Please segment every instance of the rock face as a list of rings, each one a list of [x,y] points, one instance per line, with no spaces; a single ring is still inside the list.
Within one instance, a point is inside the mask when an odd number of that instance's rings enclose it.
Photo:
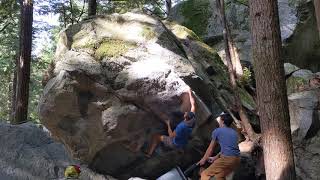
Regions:
[[[290,0],[278,0],[281,35],[285,49],[285,61],[295,64],[302,68],[310,69],[315,72],[320,71],[318,59],[320,51],[319,46],[320,40],[319,40],[312,2],[303,0],[302,1]],[[214,1],[206,0],[188,0],[180,3],[174,7],[170,16],[172,20],[176,21],[194,31],[208,44],[216,49],[221,57],[224,59],[225,55],[224,51],[222,31],[222,27],[219,16],[219,11]],[[226,0],[226,14],[235,44],[238,50],[240,61],[251,61],[251,42],[248,1],[244,0],[239,1],[233,0]]]
[[[320,161],[320,140],[319,142],[320,133],[320,77],[317,73],[313,73],[308,70],[300,69],[297,67],[289,64],[285,64],[285,68],[287,76],[287,82],[289,107],[291,128],[293,141],[297,176],[301,179],[307,179],[314,180],[318,179],[320,175],[320,171],[317,165]]]
[[[103,174],[110,174],[121,179],[135,176],[153,179],[176,165],[185,167],[198,160],[205,144],[201,132],[202,125],[211,115],[215,116],[221,112],[221,104],[231,104],[233,98],[230,86],[227,79],[226,68],[215,51],[200,41],[194,33],[185,27],[172,23],[163,23],[146,15],[130,13],[120,15],[100,16],[69,27],[61,32],[56,53],[54,75],[47,83],[39,108],[42,123],[47,127],[54,137],[63,142],[74,157],[90,165],[90,167]],[[184,153],[172,151],[162,153],[162,157],[155,157],[149,160],[145,160],[142,151],[146,146],[152,133],[166,131],[160,115],[162,113],[172,120],[173,127],[183,118],[174,112],[191,110],[188,97],[185,93],[189,85],[194,90],[197,101],[197,124],[194,131],[194,136]],[[209,136],[212,128],[210,130],[203,136]]]
[[[71,158],[61,143],[54,142],[50,137],[49,134],[31,123],[27,123],[20,125],[11,125],[3,123],[0,123],[0,154],[1,152],[0,161],[0,179],[7,180],[28,180],[59,179],[63,179],[64,175],[64,171],[67,166],[72,164],[76,164],[80,163]],[[81,174],[80,179],[85,180],[107,180],[104,176],[93,173],[90,169],[81,166]]]

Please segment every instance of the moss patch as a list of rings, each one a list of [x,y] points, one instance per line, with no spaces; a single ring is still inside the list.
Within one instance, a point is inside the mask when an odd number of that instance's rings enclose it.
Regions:
[[[91,42],[83,43],[74,42],[71,47],[73,49],[94,49],[96,44],[95,42]]]
[[[143,28],[142,32],[142,36],[146,38],[147,40],[154,39],[152,38],[156,37],[156,35],[155,30],[151,27],[144,25]]]
[[[238,88],[238,91],[242,105],[250,110],[252,110],[256,109],[256,104],[253,98],[247,91],[242,88]]]
[[[200,38],[191,30],[185,27],[178,24],[172,23],[171,24],[170,23],[171,29],[176,36],[180,39],[184,39],[188,38],[192,40],[200,40]]]
[[[202,42],[198,41],[197,43],[201,49],[199,50],[202,55],[205,59],[207,59],[213,63],[215,68],[220,70],[222,71],[218,73],[224,75],[225,75],[225,72],[227,72],[227,69],[217,52],[212,48],[206,44]],[[227,75],[226,77],[228,77]]]
[[[206,32],[209,18],[211,13],[209,9],[210,4],[209,0],[189,0],[182,3],[181,10],[182,15],[186,18],[185,23],[184,21],[183,25],[191,29],[197,34],[202,37]]]
[[[130,49],[137,47],[137,45],[136,44],[132,42],[128,42],[120,40],[112,39],[107,39],[102,42],[96,51],[95,54],[96,59],[101,60],[105,57],[117,57],[125,53]]]
[[[304,86],[308,84],[308,81],[300,77],[294,77],[292,76],[288,78],[286,82],[287,88],[287,94],[291,94],[299,91],[299,89],[304,87]]]

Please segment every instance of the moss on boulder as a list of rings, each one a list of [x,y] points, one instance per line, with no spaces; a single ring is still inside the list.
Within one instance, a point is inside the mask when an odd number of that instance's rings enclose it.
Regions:
[[[195,40],[200,40],[200,38],[191,30],[185,27],[173,22],[168,22],[170,23],[166,23],[170,26],[171,26],[171,31],[180,39],[184,39],[189,38]]]
[[[253,98],[246,90],[242,88],[238,88],[238,91],[242,105],[248,109],[252,111],[256,109],[256,104]]]
[[[130,42],[125,41],[116,39],[105,39],[100,45],[95,52],[95,56],[97,60],[101,60],[105,57],[117,57],[125,53],[129,50],[134,48],[137,46],[136,43]]]
[[[287,88],[287,94],[291,94],[297,92],[299,92],[299,89],[303,89],[304,87],[304,86],[308,85],[308,80],[305,79],[301,77],[296,77],[292,76],[288,78],[286,82]]]
[[[145,40],[149,40],[155,38],[156,36],[155,30],[151,27],[144,25],[142,30],[142,34],[141,35],[147,39]]]

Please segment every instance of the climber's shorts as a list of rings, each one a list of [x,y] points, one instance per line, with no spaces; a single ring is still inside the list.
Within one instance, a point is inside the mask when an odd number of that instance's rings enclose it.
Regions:
[[[163,141],[162,141],[165,146],[170,148],[175,149],[176,147],[173,143],[173,138],[172,138],[168,136],[163,136]]]

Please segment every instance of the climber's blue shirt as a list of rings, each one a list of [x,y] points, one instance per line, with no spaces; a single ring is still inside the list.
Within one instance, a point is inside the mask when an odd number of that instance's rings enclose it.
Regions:
[[[173,144],[179,148],[183,148],[187,145],[189,137],[190,137],[192,132],[193,126],[192,127],[187,125],[184,121],[183,121],[178,124],[178,125],[175,129],[176,136],[173,139]]]
[[[240,154],[239,148],[238,145],[238,137],[237,133],[234,129],[227,127],[221,127],[223,128],[218,128],[213,131],[212,134],[212,140],[216,141],[220,144],[221,150],[222,155],[229,156],[239,156]]]

